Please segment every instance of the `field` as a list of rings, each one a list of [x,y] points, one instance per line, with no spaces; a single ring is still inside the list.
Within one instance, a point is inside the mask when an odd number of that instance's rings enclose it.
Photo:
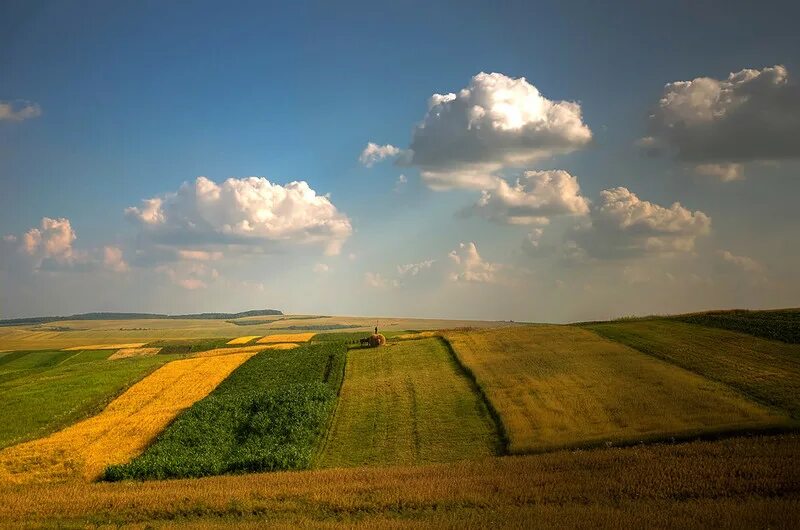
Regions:
[[[440,339],[429,338],[421,340],[393,343],[378,349],[350,349],[339,405],[319,464],[324,467],[406,465],[483,458],[497,454],[500,445],[495,426],[485,406]]]
[[[62,427],[99,411],[117,395],[144,376],[177,357],[166,355],[132,358],[113,361],[106,360],[112,352],[105,350],[93,351],[42,351],[32,352],[20,351],[2,354],[0,358],[0,409],[3,419],[0,423],[0,448],[48,434]]]
[[[413,467],[367,468],[286,472],[140,483],[55,484],[0,487],[0,526],[179,526],[219,526],[240,525],[256,528],[269,524],[295,527],[348,526],[387,527],[410,526],[460,528],[467,526],[585,528],[609,527],[648,528],[796,528],[800,503],[800,438],[787,435],[582,451],[572,451]]]
[[[664,320],[648,320],[644,321],[620,322],[591,325],[589,328],[607,337],[621,342],[648,354],[665,360],[714,380],[722,382],[755,400],[790,413],[794,419],[800,419],[800,345],[767,340],[735,332]]]
[[[743,310],[715,311],[674,316],[674,320],[745,333],[764,338],[796,344],[800,343],[800,309],[785,309],[781,310],[751,311]]]
[[[252,354],[245,353],[195,359],[177,360],[165,365],[133,386],[112,402],[98,415],[77,423],[45,438],[10,447],[0,452],[0,481],[19,482],[61,480],[77,477],[94,480],[108,464],[125,462],[139,453],[182,411],[207,394]]]
[[[345,348],[336,344],[319,344],[288,350],[267,350],[246,362],[207,397],[196,404],[167,428],[143,454],[129,463],[109,468],[105,475],[108,480],[192,477],[229,473],[283,469],[302,469],[310,467],[333,409],[342,378]],[[231,356],[204,357],[204,359],[224,359]]]
[[[444,334],[461,360],[472,372],[502,421],[512,454],[600,443],[626,443],[676,436],[684,437],[701,433],[785,425],[790,421],[787,416],[746,400],[725,386],[601,337],[587,330],[570,326],[541,326],[467,332],[452,331]]]

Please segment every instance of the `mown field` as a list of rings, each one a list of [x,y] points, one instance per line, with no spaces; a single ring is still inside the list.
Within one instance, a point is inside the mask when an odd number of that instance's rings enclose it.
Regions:
[[[406,465],[483,458],[497,454],[501,448],[496,428],[483,402],[439,338],[427,338],[419,340],[390,343],[382,348],[356,348],[349,351],[345,378],[337,410],[320,461],[322,467]]]
[[[262,527],[268,525],[315,528],[332,526],[464,528],[470,526],[496,527],[611,528],[797,528],[800,510],[800,438],[786,435],[633,447],[561,452],[412,467],[364,468],[284,472],[136,483],[59,484],[0,486],[0,527],[133,525],[137,527],[228,526]]]
[[[108,467],[103,478],[108,480],[194,477],[232,473],[308,468],[312,465],[335,404],[343,374],[346,348],[337,343],[322,343],[286,350],[266,350],[247,361],[217,387],[208,397],[198,402],[171,424],[145,452],[129,463]],[[228,356],[202,357],[208,359],[224,359]]]
[[[0,421],[0,448],[45,435],[99,411],[115,397],[128,387],[162,365],[178,357],[168,355],[123,359],[112,361],[106,359],[115,352],[106,350],[82,351],[19,351],[0,354],[0,409],[4,421]]]
[[[710,432],[765,428],[789,424],[787,414],[768,409],[742,397],[728,387],[577,327],[541,325],[494,330],[452,331],[443,333],[461,361],[473,374],[502,421],[509,441],[509,452],[520,453],[603,443],[626,443],[678,436],[683,437]]]
[[[722,382],[744,395],[774,408],[786,411],[796,419],[800,419],[800,345],[762,339],[750,335],[668,320],[644,320],[646,321],[616,322],[589,325],[588,328],[604,336],[628,345],[638,350],[697,373],[709,379]]]

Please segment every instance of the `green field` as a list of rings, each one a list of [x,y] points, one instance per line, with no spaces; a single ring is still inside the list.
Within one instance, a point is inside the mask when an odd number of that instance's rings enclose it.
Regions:
[[[269,350],[256,355],[237,369],[208,396],[195,404],[166,429],[144,453],[129,463],[108,468],[105,475],[106,480],[194,477],[233,473],[307,468],[311,466],[334,407],[342,379],[346,351],[343,345],[332,343],[305,345],[293,350]]]
[[[642,321],[616,322],[587,325],[588,328],[604,336],[628,345],[638,350],[700,374],[710,379],[722,382],[755,400],[788,412],[796,419],[800,419],[800,345],[762,339],[745,334],[667,320],[646,320]]]
[[[500,447],[495,427],[483,403],[440,339],[430,338],[389,344],[381,348],[350,349],[345,378],[336,414],[319,464],[323,467],[372,466],[401,464],[406,465],[486,457],[497,453]]]
[[[19,351],[2,354],[0,358],[0,409],[4,418],[0,423],[0,448],[24,441],[43,436],[98,411],[115,396],[134,383],[163,364],[177,358],[170,355],[162,355],[115,360],[106,360],[114,351]]]
[[[796,344],[800,343],[800,309],[783,309],[781,310],[764,310],[760,311],[740,310],[714,311],[674,316],[670,318],[679,321],[745,333],[764,338]]]
[[[455,331],[444,334],[461,360],[472,372],[500,417],[509,439],[511,452],[518,453],[609,443],[645,441],[676,436],[685,437],[704,433],[767,427],[788,424],[788,417],[749,401],[725,386],[577,327],[543,325],[493,330],[462,332]]]

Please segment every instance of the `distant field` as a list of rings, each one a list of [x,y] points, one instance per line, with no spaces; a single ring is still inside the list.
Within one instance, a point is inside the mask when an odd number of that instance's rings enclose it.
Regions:
[[[207,397],[193,406],[168,427],[143,454],[128,464],[110,467],[104,477],[109,480],[190,477],[283,469],[301,469],[310,467],[333,409],[344,371],[345,346],[333,343],[302,346],[291,350],[267,350],[254,357],[240,367]],[[204,359],[225,359],[229,356],[205,357]]]
[[[178,357],[166,355],[115,360],[106,360],[113,352],[106,350],[95,351],[19,351],[0,355],[0,409],[2,416],[0,423],[0,448],[47,434],[98,411],[117,394],[163,364]]]
[[[509,449],[513,454],[603,442],[629,442],[659,438],[786,424],[789,420],[787,416],[767,409],[740,396],[725,386],[601,337],[587,330],[575,327],[542,325],[494,330],[464,332],[452,331],[444,334],[461,360],[474,374],[502,421],[509,439]]]
[[[796,419],[800,419],[800,345],[767,340],[740,333],[666,320],[647,320],[643,321],[615,322],[589,325],[587,327],[606,337],[621,342],[648,354],[658,357],[714,380],[720,381],[759,401],[789,412]]]
[[[440,338],[429,338],[392,344],[379,348],[353,349],[349,351],[345,378],[333,423],[319,465],[329,467],[392,465],[406,465],[488,457],[497,453],[500,448],[495,426],[484,405],[454,361]]]
[[[59,480],[79,478],[94,480],[106,466],[127,461],[139,453],[181,412],[206,395],[252,354],[243,353],[222,356],[177,360],[163,366],[131,387],[98,414],[44,438],[6,448],[0,452],[0,481],[21,482]],[[127,360],[107,361],[111,364],[130,362]]]
[[[186,525],[201,527],[242,526],[259,529],[267,525],[316,528],[332,526],[459,528],[469,527],[636,528],[796,528],[800,506],[800,439],[796,436],[770,436],[663,445],[562,452],[413,467],[342,469],[271,473],[140,483],[113,483],[0,486],[0,527],[84,527],[129,525],[141,528]]]
[[[800,343],[800,309],[782,309],[761,311],[739,310],[715,311],[675,316],[670,318],[679,321],[745,333],[764,338],[796,344]]]

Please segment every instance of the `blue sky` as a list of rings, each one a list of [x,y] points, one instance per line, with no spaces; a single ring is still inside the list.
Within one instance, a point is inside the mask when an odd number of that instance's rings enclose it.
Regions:
[[[641,312],[681,311],[711,307],[797,305],[800,288],[792,273],[797,263],[797,152],[757,153],[746,160],[711,158],[689,162],[676,155],[648,156],[635,142],[649,135],[648,122],[668,83],[704,78],[724,81],[731,72],[783,65],[791,85],[799,68],[798,8],[789,3],[752,2],[619,3],[610,8],[593,2],[544,3],[418,2],[373,3],[153,2],[5,2],[0,4],[0,100],[15,112],[33,104],[39,115],[25,119],[0,119],[0,235],[10,235],[0,273],[0,315],[7,316],[98,310],[193,311],[273,307],[311,313],[383,314],[560,321]],[[528,221],[523,225],[457,214],[476,201],[482,189],[461,187],[436,192],[421,175],[425,164],[386,160],[366,168],[358,159],[368,141],[408,150],[432,94],[459,93],[480,72],[496,72],[510,79],[524,78],[550,102],[576,102],[592,140],[491,170],[493,177],[511,182],[522,170],[567,170],[594,213],[602,190],[623,186],[640,199],[668,209],[676,200],[690,212],[702,212],[711,219],[709,231],[690,234],[693,248],[654,252],[637,239],[641,252],[598,259],[589,252],[582,263],[566,263],[563,250],[575,225],[594,218],[592,213],[555,215],[545,224]],[[171,249],[220,253],[204,261],[155,257],[164,245],[123,213],[143,200],[171,193],[200,175],[221,185],[226,178],[265,177],[275,184],[304,181],[348,219],[352,229],[335,256],[305,244],[273,249],[273,236],[246,250],[202,243]],[[51,256],[20,247],[24,235],[45,219],[67,219],[76,236],[67,255]],[[456,280],[461,264],[448,255],[462,243],[474,242],[482,263],[496,264],[490,281]],[[743,164],[742,177],[730,182],[697,174],[700,166]],[[535,257],[522,250],[521,241],[539,227],[547,244]],[[101,266],[105,247],[118,248],[125,266]],[[435,260],[412,278],[396,267]],[[793,90],[788,90],[786,114],[797,121]],[[674,149],[683,145],[663,128],[661,141]],[[747,142],[747,123],[736,141]]]

